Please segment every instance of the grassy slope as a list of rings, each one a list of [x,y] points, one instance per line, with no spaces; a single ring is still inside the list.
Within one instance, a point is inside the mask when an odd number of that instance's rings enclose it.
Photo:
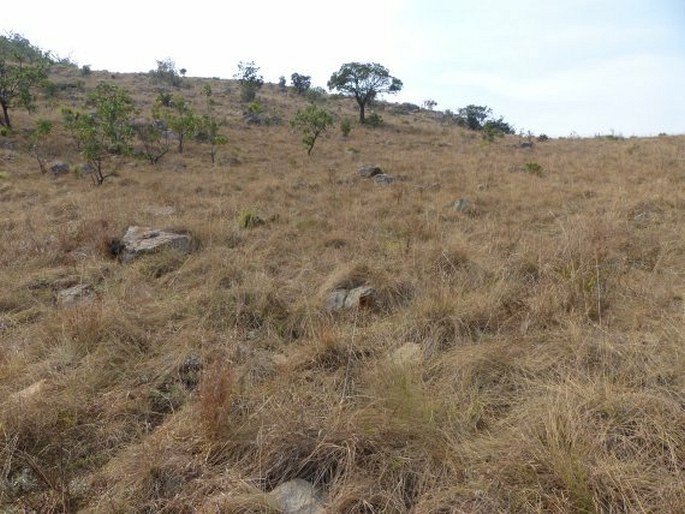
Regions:
[[[374,130],[355,126],[347,141],[337,133],[318,143],[310,159],[289,126],[254,127],[243,124],[236,86],[213,80],[229,141],[212,167],[206,148],[192,142],[183,156],[170,152],[157,167],[125,159],[117,176],[96,189],[86,178],[42,176],[22,145],[22,135],[1,139],[0,180],[0,505],[43,511],[136,512],[270,512],[262,493],[295,476],[317,483],[325,492],[330,512],[682,512],[685,508],[685,360],[683,330],[685,282],[685,138],[556,140],[519,150],[513,137],[485,145],[475,134],[437,123],[429,112],[404,116],[381,111],[387,126]],[[134,224],[189,230],[199,247],[188,257],[167,252],[122,266],[107,256],[102,244]],[[321,308],[327,290],[344,281],[374,285],[383,295],[382,307],[332,316]],[[145,76],[95,73],[85,81],[88,90],[104,77],[131,90],[142,108],[152,102],[158,88]],[[97,295],[93,303],[56,307],[55,291],[77,283],[91,284]],[[267,107],[287,121],[303,101],[267,87],[259,96]],[[388,188],[355,177],[358,165],[370,162],[403,179]],[[78,163],[77,152],[59,129],[50,144],[58,157]],[[421,348],[422,359],[402,363],[388,357],[408,342]],[[40,115],[59,119],[59,107],[82,99],[79,92],[43,106]],[[352,100],[329,100],[327,106],[340,116],[355,117]],[[243,230],[237,221],[248,208],[267,223]],[[457,198],[469,198],[475,208],[464,214],[448,207]],[[201,106],[199,78],[182,91]],[[30,127],[33,118],[15,111],[16,127]],[[541,175],[523,171],[533,161],[543,166]],[[76,80],[74,72],[61,70],[56,80]],[[37,383],[37,394],[16,394]]]

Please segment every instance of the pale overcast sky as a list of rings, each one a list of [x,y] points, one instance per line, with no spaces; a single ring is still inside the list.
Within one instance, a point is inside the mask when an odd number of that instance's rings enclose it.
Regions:
[[[330,76],[342,63],[354,61],[380,62],[405,83],[402,93],[387,99],[420,103],[429,98],[438,102],[437,109],[457,109],[468,104],[487,105],[518,129],[555,136],[607,134],[611,131],[625,136],[685,133],[685,0],[349,0],[334,3],[323,0],[276,0],[221,2],[204,0],[184,1],[119,0],[108,2],[70,0],[50,1],[13,0],[1,9],[0,31],[21,33],[42,48],[94,68],[122,72],[154,70],[157,61],[169,57],[193,76],[232,78],[239,61],[255,60],[266,80],[273,82],[294,72],[311,75],[314,85],[324,87]]]

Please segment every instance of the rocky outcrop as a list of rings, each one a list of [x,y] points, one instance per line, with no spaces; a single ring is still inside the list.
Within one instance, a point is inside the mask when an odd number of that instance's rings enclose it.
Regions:
[[[334,312],[362,307],[372,307],[376,302],[376,292],[374,288],[367,286],[359,286],[351,289],[337,289],[331,292],[326,299],[325,306],[327,310]]]
[[[187,234],[175,233],[148,227],[133,226],[128,228],[122,239],[111,243],[112,253],[116,254],[122,262],[127,263],[143,255],[157,252],[166,249],[174,249],[183,253],[190,253],[192,249],[192,238]]]
[[[358,170],[358,174],[363,178],[371,178],[377,175],[384,174],[381,168],[377,166],[373,165],[363,165]]]

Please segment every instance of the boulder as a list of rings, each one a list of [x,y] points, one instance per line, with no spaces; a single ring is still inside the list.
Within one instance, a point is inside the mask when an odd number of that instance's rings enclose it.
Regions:
[[[377,175],[384,174],[380,167],[372,165],[365,165],[358,168],[358,173],[361,177],[366,178],[371,178]]]
[[[303,479],[295,479],[281,484],[269,493],[269,502],[280,512],[284,514],[324,514],[322,494],[315,486]]]
[[[117,247],[117,253],[121,261],[125,263],[129,262],[142,255],[153,253],[166,249],[172,248],[184,253],[191,253],[191,237],[186,234],[174,233],[148,227],[133,226],[128,228],[124,236]]]
[[[465,198],[461,198],[454,201],[452,207],[455,211],[465,213],[471,213],[475,212],[475,207],[472,201]]]

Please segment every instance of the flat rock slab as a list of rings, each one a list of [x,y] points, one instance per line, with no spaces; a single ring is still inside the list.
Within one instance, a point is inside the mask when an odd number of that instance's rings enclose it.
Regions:
[[[381,174],[374,175],[373,178],[374,182],[378,185],[384,186],[387,185],[392,184],[396,180],[393,176],[383,173],[379,173]]]
[[[269,493],[270,502],[281,512],[285,514],[323,514],[324,510],[321,492],[310,483],[302,479],[295,479],[281,484]]]
[[[119,252],[119,256],[122,262],[129,262],[142,255],[153,253],[166,249],[172,248],[184,253],[191,253],[191,241],[190,235],[169,232],[153,228],[133,226],[128,228],[124,236],[121,240],[122,247]]]
[[[375,176],[384,173],[380,167],[373,165],[365,165],[358,168],[358,173],[361,177],[366,178],[371,178]]]

